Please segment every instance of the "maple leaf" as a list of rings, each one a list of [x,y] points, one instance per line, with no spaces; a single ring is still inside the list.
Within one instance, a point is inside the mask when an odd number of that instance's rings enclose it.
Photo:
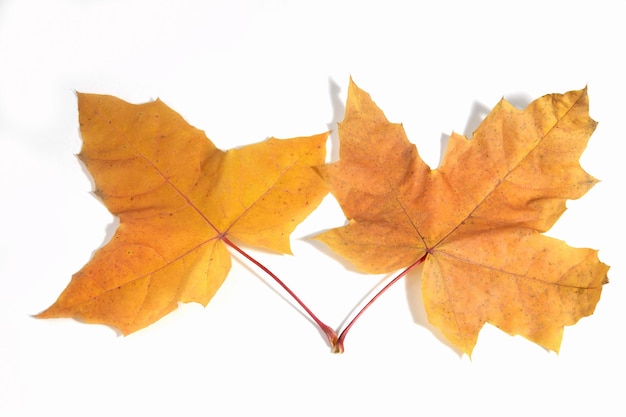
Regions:
[[[225,279],[231,267],[231,257],[225,246],[230,245],[251,259],[231,239],[279,253],[290,253],[289,233],[321,202],[328,189],[312,167],[324,164],[326,134],[283,140],[273,139],[225,152],[216,148],[203,132],[187,124],[183,118],[159,100],[141,105],[133,105],[111,96],[78,93],[79,116],[83,145],[79,156],[95,180],[97,194],[112,214],[119,216],[120,224],[110,242],[96,252],[90,262],[77,273],[55,303],[36,317],[42,318],[73,317],[87,322],[111,325],[128,334],[149,325],[176,308],[178,302],[196,302],[206,305]]]
[[[349,260],[360,270],[369,273],[386,273],[406,268],[398,278],[423,261],[422,279],[423,300],[429,321],[454,345],[470,356],[481,328],[487,321],[510,334],[519,334],[544,347],[558,352],[564,327],[592,314],[607,278],[608,267],[599,261],[595,250],[568,247],[564,242],[540,234],[549,229],[564,211],[566,199],[580,198],[597,182],[580,167],[578,160],[596,124],[589,116],[586,90],[543,96],[521,112],[503,99],[488,115],[469,140],[458,134],[452,134],[440,168],[432,170],[420,158],[415,146],[409,143],[401,125],[389,122],[367,93],[358,88],[351,79],[344,121],[339,124],[340,160],[319,169],[349,220],[349,224],[316,236],[334,251]],[[343,333],[336,349],[342,351]]]

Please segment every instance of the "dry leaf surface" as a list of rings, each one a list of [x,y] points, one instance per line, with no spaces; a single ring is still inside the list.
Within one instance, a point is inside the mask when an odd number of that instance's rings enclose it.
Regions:
[[[217,149],[203,132],[189,125],[176,113],[159,100],[147,104],[133,105],[111,96],[78,94],[80,123],[83,145],[79,156],[95,180],[97,194],[112,214],[119,216],[120,225],[110,242],[96,252],[91,261],[78,272],[56,302],[37,317],[74,317],[90,323],[101,323],[113,326],[127,334],[149,325],[176,308],[178,302],[196,302],[206,305],[225,279],[231,267],[231,257],[224,242],[231,239],[279,253],[290,253],[289,234],[321,201],[328,190],[312,167],[324,164],[326,134],[285,140],[272,139],[226,152]]]
[[[368,94],[350,82],[345,120],[339,125],[340,161],[319,169],[349,220],[349,225],[326,232],[317,237],[337,253],[353,262],[360,270],[370,273],[385,273],[407,267],[425,256],[422,278],[423,298],[429,321],[440,330],[450,342],[467,354],[471,354],[481,328],[488,322],[511,334],[519,334],[548,349],[559,351],[564,327],[593,312],[607,278],[608,267],[599,261],[595,250],[568,247],[564,242],[543,235],[564,212],[566,200],[582,197],[597,181],[580,167],[578,160],[597,124],[589,117],[587,89],[543,96],[522,111],[503,100],[491,111],[470,140],[458,134],[452,134],[440,168],[432,170],[421,159],[414,145],[410,144],[401,125],[390,123]]]

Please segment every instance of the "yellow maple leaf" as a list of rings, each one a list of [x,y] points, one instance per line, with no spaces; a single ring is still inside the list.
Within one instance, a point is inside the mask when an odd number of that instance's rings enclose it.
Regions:
[[[187,124],[183,118],[159,100],[146,104],[132,105],[114,97],[79,93],[79,115],[83,146],[79,156],[95,180],[97,194],[112,214],[119,216],[120,224],[112,240],[96,252],[90,262],[77,273],[55,303],[36,317],[42,318],[73,317],[87,322],[111,325],[128,334],[149,325],[176,308],[178,302],[196,302],[206,305],[225,279],[231,267],[231,258],[226,245],[238,248],[231,239],[279,253],[290,253],[289,236],[294,229],[321,201],[328,190],[312,167],[324,164],[326,134],[283,140],[273,139],[225,152],[216,148],[201,131]]]
[[[440,168],[431,170],[420,158],[414,145],[410,144],[401,125],[390,123],[368,94],[350,82],[345,120],[339,126],[340,160],[319,169],[349,220],[349,225],[320,234],[317,238],[366,273],[386,273],[424,263],[422,278],[423,299],[429,320],[453,344],[470,356],[480,331],[486,321],[511,334],[519,334],[548,349],[559,351],[564,326],[573,324],[593,312],[607,278],[608,267],[599,261],[595,250],[568,247],[564,242],[543,235],[566,209],[565,200],[582,197],[597,181],[580,167],[578,160],[596,124],[588,115],[587,89],[545,96],[533,102],[522,112],[503,99],[483,121],[470,140],[453,133]]]

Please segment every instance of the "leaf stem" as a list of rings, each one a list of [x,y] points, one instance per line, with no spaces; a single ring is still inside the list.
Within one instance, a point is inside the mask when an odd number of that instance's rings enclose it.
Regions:
[[[350,329],[363,313],[385,292],[394,284],[414,268],[425,261],[427,254],[426,254],[406,268],[394,278],[377,293],[371,298],[368,302],[357,314],[343,330],[336,341],[333,346],[333,353],[344,353],[344,341]]]
[[[288,286],[272,272],[266,267],[246,252],[225,236],[220,237],[223,241],[223,242],[231,247],[242,255],[262,270],[271,277],[301,306],[326,336],[330,345],[334,349],[336,349],[337,337],[336,331],[320,320]]]

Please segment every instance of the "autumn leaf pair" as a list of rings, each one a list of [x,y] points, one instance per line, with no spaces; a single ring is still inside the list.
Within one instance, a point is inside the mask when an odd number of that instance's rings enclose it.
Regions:
[[[112,239],[78,272],[56,302],[37,317],[73,317],[87,322],[111,325],[128,334],[149,325],[175,309],[179,301],[207,304],[225,279],[232,265],[228,246],[244,255],[280,283],[320,326],[337,352],[343,350],[343,337],[319,320],[279,278],[241,249],[240,243],[281,253],[290,253],[289,237],[294,228],[313,211],[330,189],[349,220],[348,225],[319,234],[318,239],[366,273],[398,273],[392,283],[423,262],[422,289],[428,319],[451,343],[469,355],[474,347],[480,330],[487,321],[510,334],[519,334],[548,349],[559,351],[564,328],[593,313],[610,268],[599,261],[595,250],[568,247],[564,242],[543,235],[564,212],[566,200],[582,197],[597,181],[577,163],[596,124],[589,116],[586,90],[544,96],[520,111],[503,99],[484,120],[470,140],[453,133],[440,167],[432,171],[420,158],[415,146],[409,143],[401,125],[389,122],[367,93],[350,81],[344,121],[339,124],[340,161],[325,165],[326,134],[283,140],[273,139],[225,152],[216,148],[201,131],[192,127],[160,100],[135,106],[110,96],[79,94],[79,114],[83,146],[79,156],[96,181],[96,193],[121,223]]]

